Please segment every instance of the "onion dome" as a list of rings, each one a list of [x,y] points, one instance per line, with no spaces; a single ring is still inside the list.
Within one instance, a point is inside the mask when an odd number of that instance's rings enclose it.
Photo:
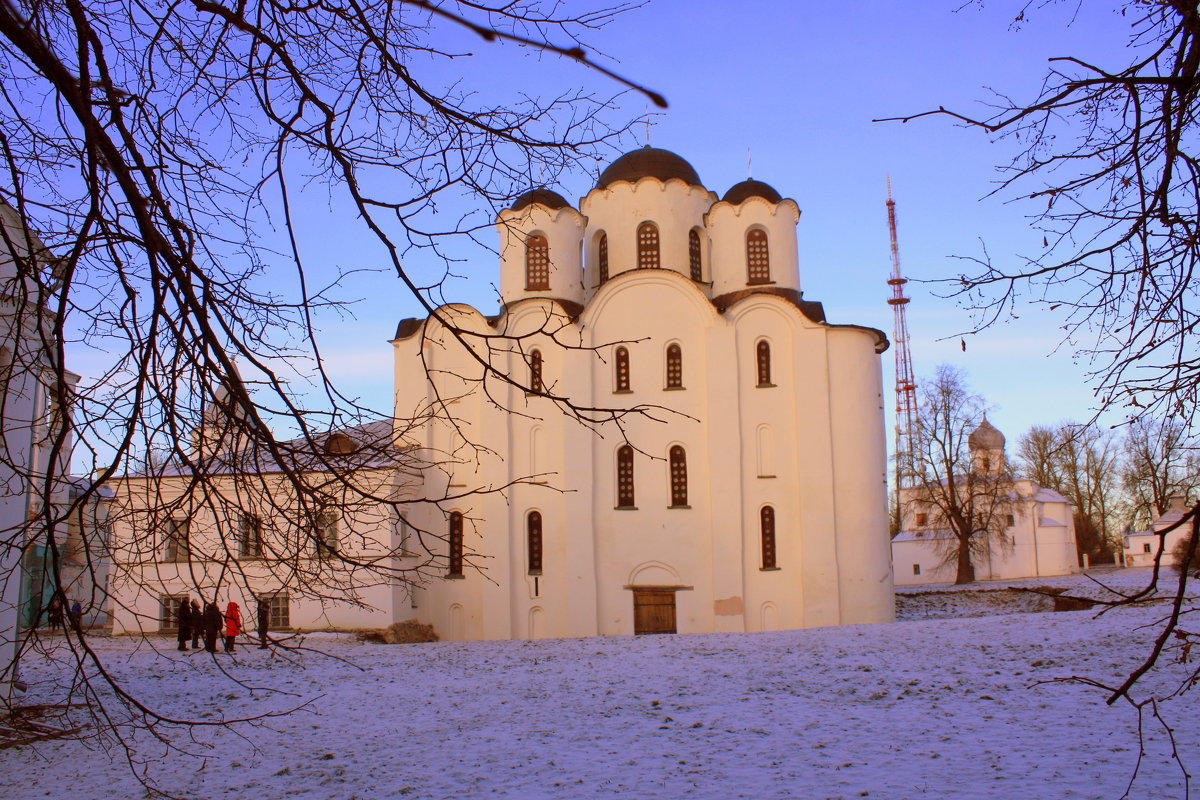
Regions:
[[[984,415],[983,422],[969,435],[968,442],[969,450],[1003,450],[1005,446],[1005,438],[1001,432],[989,423]]]
[[[771,186],[763,182],[752,179],[748,179],[732,186],[725,194],[722,201],[737,205],[752,197],[760,197],[772,203],[779,203],[782,199],[781,195]]]
[[[566,199],[556,192],[543,188],[535,188],[524,193],[517,198],[509,208],[513,211],[519,211],[531,205],[541,205],[553,210],[561,209],[570,205]]]
[[[607,167],[600,175],[595,188],[603,189],[614,183],[621,181],[635,182],[643,177],[653,177],[665,182],[670,179],[679,179],[690,185],[702,187],[700,179],[694,168],[683,158],[672,152],[647,146],[623,155]]]

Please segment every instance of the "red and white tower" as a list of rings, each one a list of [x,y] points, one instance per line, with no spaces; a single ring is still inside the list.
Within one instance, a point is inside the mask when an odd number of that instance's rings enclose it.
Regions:
[[[897,490],[911,484],[913,473],[914,434],[917,419],[916,400],[916,388],[906,318],[906,306],[910,301],[904,294],[904,286],[908,281],[901,275],[898,246],[895,203],[892,197],[890,176],[887,181],[888,189],[887,209],[891,248],[892,274],[888,282],[892,289],[892,297],[887,300],[893,308],[894,317],[895,387],[896,406],[895,427],[895,486]]]

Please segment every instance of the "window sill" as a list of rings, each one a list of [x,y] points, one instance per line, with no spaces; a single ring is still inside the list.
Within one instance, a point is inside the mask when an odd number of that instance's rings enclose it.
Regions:
[[[668,506],[668,509],[692,509],[691,505],[674,505]]]
[[[680,386],[666,386],[662,391],[684,391],[686,387]]]
[[[613,510],[638,510],[637,506],[616,506]]]
[[[769,286],[776,285],[776,282],[772,280],[755,280],[753,281],[747,281],[747,286]]]
[[[613,391],[613,394],[631,394],[633,393],[631,389],[617,389]]]
[[[447,573],[444,577],[449,580],[461,580],[465,579],[465,575],[461,573]]]
[[[773,475],[758,475],[757,477],[760,479],[774,479],[778,476],[771,474]]]
[[[776,384],[770,383],[760,383],[756,385],[756,388],[776,388]]]
[[[542,570],[529,570],[527,574],[530,576],[540,576],[543,574]]]
[[[761,567],[759,572],[766,572],[781,571],[781,567]]]

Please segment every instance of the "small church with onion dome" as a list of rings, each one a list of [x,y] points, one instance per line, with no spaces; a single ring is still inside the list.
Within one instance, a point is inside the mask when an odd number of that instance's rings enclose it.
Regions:
[[[394,337],[396,418],[422,422],[395,433],[402,444],[438,466],[424,471],[418,495],[451,499],[409,507],[402,525],[433,546],[437,575],[407,586],[392,613],[432,624],[443,640],[526,639],[645,633],[761,631],[890,621],[894,618],[880,359],[889,342],[879,329],[827,321],[822,304],[804,296],[797,247],[800,207],[764,182],[746,179],[719,196],[705,187],[693,166],[675,153],[646,146],[614,160],[576,205],[547,187],[530,190],[498,215],[500,309],[491,317],[468,305],[443,305],[431,318],[402,320]]]

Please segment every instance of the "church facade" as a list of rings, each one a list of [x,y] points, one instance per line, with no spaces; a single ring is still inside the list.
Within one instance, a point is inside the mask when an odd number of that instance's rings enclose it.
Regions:
[[[417,530],[441,535],[446,573],[415,588],[413,614],[448,639],[504,639],[670,632],[759,631],[893,620],[893,587],[887,534],[886,461],[880,356],[889,343],[878,329],[827,323],[821,305],[803,298],[797,254],[798,205],[762,182],[746,180],[719,197],[704,187],[692,166],[674,153],[644,147],[611,163],[577,207],[546,188],[530,191],[499,215],[501,311],[495,318],[463,305],[444,306],[431,319],[401,321],[394,342],[397,419],[425,418],[428,422],[400,438],[440,468],[424,471],[422,496],[450,498],[442,503],[409,506],[406,522]]]
[[[217,444],[208,470],[220,472],[211,491],[182,472],[127,476],[118,487],[115,531],[114,628],[121,632],[169,630],[182,597],[269,603],[272,628],[378,628],[408,619],[430,624],[443,640],[516,639],[678,632],[742,632],[892,621],[893,615],[880,354],[889,346],[883,332],[862,326],[831,324],[801,290],[796,238],[800,209],[765,183],[747,180],[719,197],[704,187],[690,164],[668,151],[645,148],[616,159],[576,208],[551,190],[533,189],[499,214],[501,306],[494,317],[465,305],[442,305],[430,318],[401,320],[394,338],[395,418],[294,446],[296,468],[316,470],[337,487],[359,457],[368,489],[353,508],[300,509],[271,457]],[[287,584],[287,575],[312,575],[318,584],[354,587],[344,599]],[[214,513],[211,494],[242,496],[249,482],[256,496]],[[356,579],[353,564],[371,566]],[[353,446],[331,446],[339,435]]]

